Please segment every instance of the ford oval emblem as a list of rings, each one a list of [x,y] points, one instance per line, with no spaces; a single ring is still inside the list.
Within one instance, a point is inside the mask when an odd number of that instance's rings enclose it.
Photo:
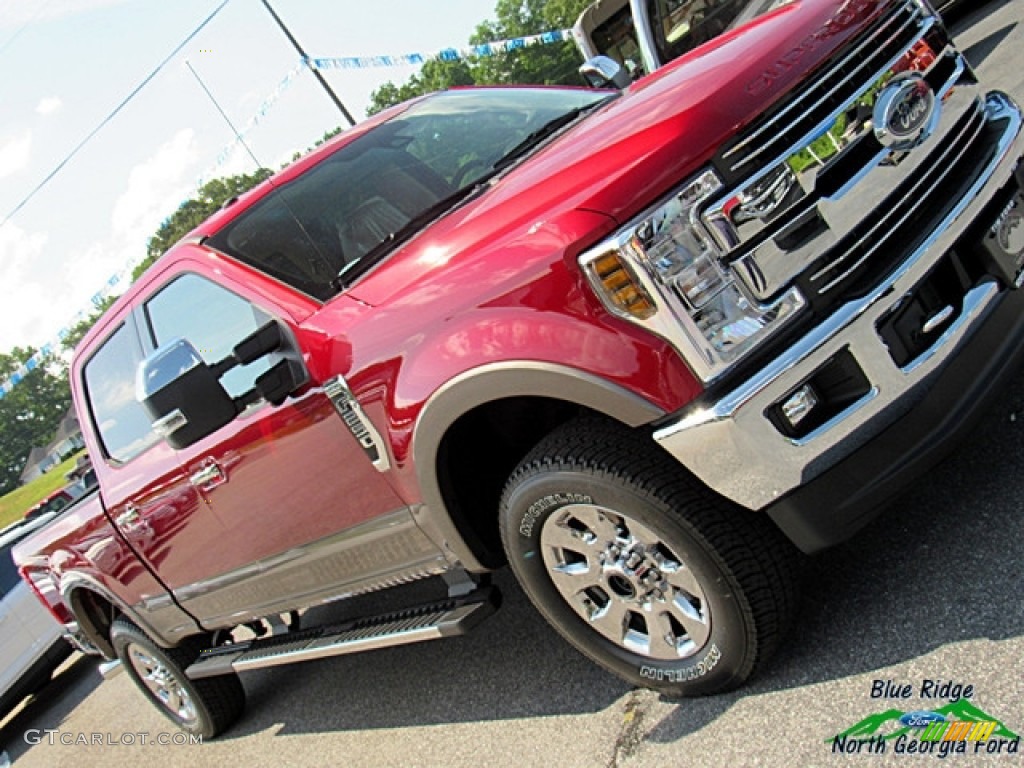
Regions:
[[[947,719],[943,715],[932,711],[914,711],[906,713],[900,717],[900,722],[905,726],[916,728],[924,728],[933,722],[943,722]]]
[[[874,134],[883,146],[896,150],[908,150],[920,144],[931,135],[938,122],[939,107],[933,90],[921,74],[914,72],[897,75],[885,85],[879,93],[873,111]]]

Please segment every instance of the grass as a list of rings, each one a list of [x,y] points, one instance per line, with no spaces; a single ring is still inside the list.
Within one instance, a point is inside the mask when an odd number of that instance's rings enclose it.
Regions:
[[[28,509],[57,490],[69,484],[64,475],[73,468],[77,459],[80,454],[76,454],[43,475],[29,483],[16,489],[0,498],[0,529],[13,522],[22,518]]]

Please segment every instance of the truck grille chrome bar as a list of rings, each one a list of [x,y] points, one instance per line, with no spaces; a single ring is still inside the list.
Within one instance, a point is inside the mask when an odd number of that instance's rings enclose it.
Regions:
[[[927,225],[942,218],[958,197],[959,190],[980,174],[994,150],[990,143],[977,144],[977,140],[986,125],[980,104],[976,104],[949,136],[949,143],[936,151],[924,173],[909,179],[876,209],[878,216],[866,219],[837,246],[838,255],[829,255],[827,263],[814,270],[808,281],[817,294],[825,294],[841,284],[861,269],[875,254],[887,254],[892,258],[872,261],[869,279],[879,279],[908,252],[907,243],[896,243],[907,236],[920,237],[931,228]]]
[[[907,1],[892,6],[846,51],[833,60],[827,70],[816,75],[810,87],[800,90],[764,118],[756,122],[720,152],[715,165],[727,179],[752,170],[759,159],[771,159],[781,154],[811,132],[837,108],[854,96],[872,76],[898,57],[935,22],[934,18],[925,16],[915,3]]]

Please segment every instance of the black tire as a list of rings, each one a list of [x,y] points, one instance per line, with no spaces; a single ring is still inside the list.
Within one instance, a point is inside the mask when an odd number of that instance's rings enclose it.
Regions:
[[[541,441],[514,472],[505,489],[500,508],[501,535],[512,570],[539,612],[578,650],[631,683],[676,697],[722,692],[740,685],[759,669],[778,646],[797,608],[801,555],[764,515],[741,509],[709,492],[644,435],[601,419],[589,418],[566,423]]]
[[[112,644],[126,671],[146,697],[169,719],[184,731],[209,739],[221,733],[238,719],[245,707],[245,693],[238,676],[233,674],[195,680],[188,679],[183,672],[197,657],[204,644],[200,638],[188,638],[179,646],[167,649],[159,647],[138,626],[122,616],[114,622],[111,631]]]

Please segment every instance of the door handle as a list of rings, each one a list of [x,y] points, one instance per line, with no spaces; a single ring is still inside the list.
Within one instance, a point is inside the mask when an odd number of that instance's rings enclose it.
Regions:
[[[139,524],[141,517],[139,509],[133,504],[129,503],[121,513],[115,518],[115,522],[119,528],[127,530],[133,528]]]
[[[200,468],[191,474],[189,478],[192,485],[201,491],[209,491],[227,482],[227,476],[222,467],[213,458],[209,458],[204,460]]]

